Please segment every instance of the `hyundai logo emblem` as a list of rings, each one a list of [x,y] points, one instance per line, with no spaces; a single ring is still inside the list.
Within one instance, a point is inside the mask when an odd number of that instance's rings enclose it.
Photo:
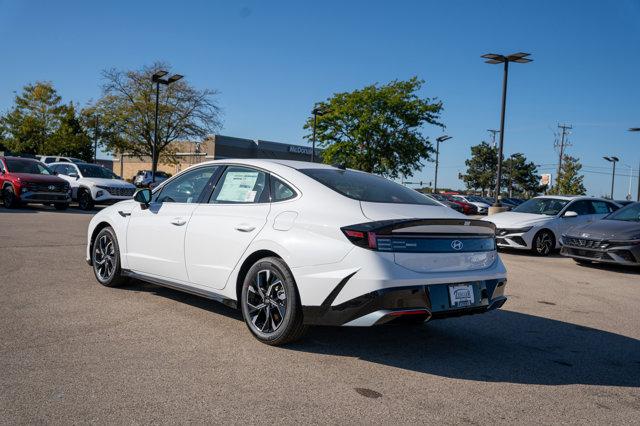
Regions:
[[[50,191],[54,191],[55,190],[55,186],[53,185],[49,185],[48,188]]]
[[[463,247],[463,242],[459,240],[455,240],[451,242],[451,246],[454,250],[458,251],[462,249]]]

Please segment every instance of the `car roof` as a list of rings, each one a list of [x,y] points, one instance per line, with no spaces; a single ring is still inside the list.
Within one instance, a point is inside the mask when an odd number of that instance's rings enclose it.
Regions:
[[[533,198],[548,198],[561,200],[565,200],[569,201],[581,199],[597,199],[599,200],[603,198],[597,197],[588,196],[576,195],[541,195],[543,196],[538,196]],[[609,201],[611,200],[607,200],[605,201]]]
[[[267,168],[276,165],[284,166],[298,170],[305,169],[338,169],[337,167],[320,163],[316,163],[301,161],[290,160],[268,159],[237,158],[230,158],[228,159],[224,159],[212,160],[200,163],[197,165],[210,164],[241,164],[263,168]]]
[[[24,160],[36,162],[39,162],[39,160],[33,158],[25,157],[7,156],[0,156],[0,159],[9,160],[7,159],[14,160]]]

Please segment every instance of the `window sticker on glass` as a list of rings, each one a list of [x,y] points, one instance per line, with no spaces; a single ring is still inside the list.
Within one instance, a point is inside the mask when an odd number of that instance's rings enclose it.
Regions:
[[[227,172],[225,178],[223,185],[216,199],[217,201],[230,202],[256,202],[255,198],[257,193],[254,189],[259,175],[259,171],[238,171],[236,172]]]

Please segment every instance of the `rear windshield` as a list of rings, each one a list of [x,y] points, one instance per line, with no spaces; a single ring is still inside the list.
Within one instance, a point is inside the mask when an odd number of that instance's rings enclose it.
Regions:
[[[328,169],[301,169],[299,171],[337,192],[350,198],[365,202],[386,203],[415,204],[439,206],[436,202],[414,190],[405,187],[401,185],[381,177],[366,173],[350,170]]]
[[[46,166],[38,161],[15,159],[5,159],[6,164],[7,168],[10,172],[17,173],[37,174],[48,175],[53,175],[52,171]]]

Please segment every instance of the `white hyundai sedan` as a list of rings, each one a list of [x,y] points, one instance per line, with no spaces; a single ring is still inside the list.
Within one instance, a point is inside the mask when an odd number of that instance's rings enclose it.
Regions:
[[[131,277],[216,300],[240,309],[250,331],[258,340],[275,346],[299,339],[308,325],[368,326],[396,321],[415,321],[486,312],[505,304],[506,271],[496,251],[494,224],[470,219],[414,191],[376,175],[313,163],[271,160],[218,160],[191,167],[152,190],[139,189],[133,200],[121,202],[100,211],[89,224],[86,257],[100,283],[109,287],[123,284]]]
[[[601,219],[613,211],[617,210],[620,206],[610,200],[581,196],[541,196],[529,200],[516,207],[512,211],[495,214],[483,219],[496,225],[497,247],[530,250],[536,255],[547,256],[555,249],[560,248],[560,237],[573,227]]]

